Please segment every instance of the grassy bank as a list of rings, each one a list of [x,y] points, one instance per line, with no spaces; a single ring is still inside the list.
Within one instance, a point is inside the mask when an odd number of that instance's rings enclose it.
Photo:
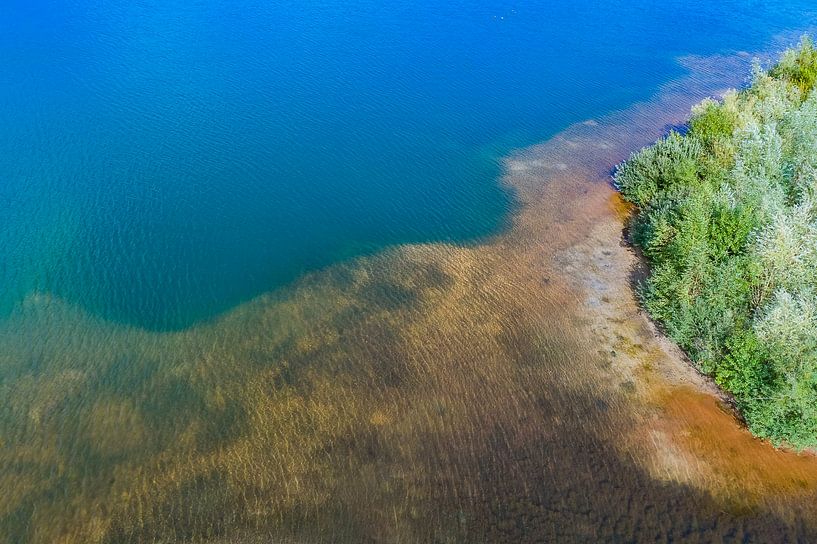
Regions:
[[[696,106],[685,134],[675,133],[630,157],[618,170],[614,180],[624,196],[639,208],[631,229],[632,242],[641,248],[652,269],[640,290],[644,306],[707,375],[711,375],[722,388],[733,395],[753,434],[776,443],[802,448],[817,446],[817,91],[817,48],[806,38],[799,47],[785,52],[776,66],[767,72],[756,67],[749,88],[728,94],[719,102],[708,100]]]

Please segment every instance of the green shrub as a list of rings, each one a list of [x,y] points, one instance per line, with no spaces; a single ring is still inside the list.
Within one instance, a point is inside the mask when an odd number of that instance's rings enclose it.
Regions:
[[[726,344],[726,354],[713,373],[716,383],[726,390],[734,394],[739,405],[743,407],[751,406],[770,395],[774,381],[774,376],[765,351],[763,345],[751,330],[741,329],[729,338]]]
[[[710,246],[713,258],[720,260],[740,254],[744,251],[750,234],[756,225],[754,216],[751,210],[744,207],[736,207],[718,206],[712,210],[708,234]]]
[[[807,38],[798,49],[786,52],[777,66],[767,73],[756,72],[751,88],[726,96],[723,102],[707,101],[695,108],[687,135],[674,133],[629,158],[618,170],[614,180],[624,197],[640,208],[631,226],[631,241],[641,247],[652,271],[639,292],[644,305],[665,330],[720,387],[733,394],[752,432],[777,444],[785,443],[800,448],[817,446],[817,206],[812,204],[817,188],[817,93],[812,92],[817,81],[817,51]]]
[[[695,138],[686,138],[675,132],[671,132],[669,136],[639,153],[634,155],[617,170],[614,182],[626,198],[640,206],[646,204],[660,192],[671,190],[676,187],[690,185],[697,179],[698,167],[698,158],[701,153],[701,144]]]
[[[730,138],[737,127],[737,118],[734,112],[728,109],[723,107],[717,102],[711,99],[707,99],[694,109],[694,113],[689,125],[689,131],[691,135],[708,144]]]
[[[804,37],[801,41],[800,47],[796,49],[791,49],[784,53],[779,62],[769,73],[772,77],[785,80],[794,84],[805,94],[811,92],[817,82],[817,50],[810,38]]]

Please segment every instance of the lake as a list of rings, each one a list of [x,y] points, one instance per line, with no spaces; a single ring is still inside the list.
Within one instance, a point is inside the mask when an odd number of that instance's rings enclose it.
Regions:
[[[814,464],[741,439],[740,425],[710,402],[657,388],[646,374],[672,365],[639,359],[655,343],[637,317],[627,277],[631,263],[619,243],[622,218],[609,210],[608,172],[629,153],[682,121],[694,101],[746,81],[752,55],[777,51],[817,23],[817,9],[808,1],[647,2],[339,2],[7,0],[0,16],[0,176],[0,490],[0,542],[484,542],[561,541],[749,538],[814,537],[813,511],[800,511],[797,497],[814,504]],[[609,301],[626,301],[602,324],[594,322]],[[679,395],[696,410],[705,427],[687,420]],[[708,439],[673,446],[678,436]],[[712,469],[707,456],[731,462]],[[718,442],[718,436],[734,437],[731,449]]]

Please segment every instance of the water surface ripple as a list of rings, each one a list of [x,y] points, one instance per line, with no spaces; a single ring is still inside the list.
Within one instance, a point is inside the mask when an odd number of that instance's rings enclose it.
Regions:
[[[2,109],[4,121],[26,112],[33,114],[17,145],[6,135],[0,160],[11,181],[0,188],[10,211],[0,238],[5,284],[13,286],[0,325],[0,541],[9,543],[228,542],[381,542],[812,541],[817,539],[817,464],[813,458],[775,451],[750,437],[639,312],[628,279],[636,260],[621,243],[623,208],[606,181],[612,165],[683,120],[695,101],[741,82],[751,56],[739,54],[684,56],[676,68],[624,91],[653,97],[605,116],[571,118],[587,106],[557,108],[577,123],[543,143],[510,154],[494,168],[504,172],[500,189],[482,189],[470,170],[459,190],[485,203],[506,191],[516,199],[511,213],[463,228],[447,205],[484,220],[483,212],[448,194],[448,176],[438,192],[418,188],[418,194],[444,221],[431,226],[414,200],[405,213],[419,213],[408,238],[385,236],[373,247],[349,249],[343,262],[301,275],[290,285],[270,290],[269,277],[238,295],[211,298],[209,268],[225,256],[193,257],[210,243],[222,217],[230,226],[246,203],[263,216],[271,190],[256,169],[267,151],[240,149],[246,126],[196,134],[168,117],[169,109],[129,110],[145,122],[119,127],[135,139],[84,148],[93,129],[103,143],[129,104],[100,103],[97,121],[65,85],[87,86],[89,91],[129,86],[128,97],[183,98],[191,119],[211,119],[213,97],[180,90],[201,81],[178,80],[161,66],[106,82],[71,68],[71,59],[105,45],[133,47],[158,63],[154,40],[175,44],[172,54],[184,56],[186,43],[208,43],[216,27],[156,27],[158,16],[186,9],[172,2],[157,5],[67,2],[40,32],[59,33],[81,20],[96,30],[65,50],[42,49],[24,25],[9,31],[39,61],[60,65],[47,88],[66,108],[58,119],[67,132],[50,130],[49,102],[23,101],[24,79],[10,86],[21,94]],[[747,7],[726,4],[717,9],[753,23],[735,41],[767,44],[776,22],[798,13],[792,3]],[[315,27],[289,23],[307,35],[345,31],[344,23],[357,17],[363,36],[392,31],[368,10],[320,3],[332,15]],[[220,40],[243,40],[228,32],[239,19],[251,30],[268,22],[249,18],[260,6],[203,10],[224,25]],[[651,11],[641,21],[674,16],[678,24],[713,23],[713,34],[734,27],[708,12],[693,15],[670,3],[665,16]],[[577,13],[618,36],[629,20],[609,18],[585,5]],[[298,218],[350,241],[322,208]],[[327,188],[321,200],[341,208],[367,194],[355,213],[374,205],[366,190],[332,199]],[[427,29],[429,9],[412,5],[387,8]],[[182,59],[205,72],[225,59],[216,52]],[[225,258],[219,281],[254,267]],[[37,66],[11,55],[9,65],[39,81]],[[493,6],[473,15],[525,13],[527,5]],[[181,309],[201,281],[203,305],[189,313]],[[245,75],[268,70],[269,57],[252,55]],[[320,170],[322,156],[312,147],[302,160]],[[149,154],[135,134],[156,131]],[[258,114],[260,127],[270,119],[247,103],[244,120]],[[186,236],[203,225],[213,228],[187,246]],[[138,35],[117,32],[123,23],[151,30]],[[237,227],[212,243],[233,247]],[[201,173],[228,166],[231,170],[202,183]],[[277,37],[296,51],[314,42]],[[685,73],[653,93],[661,75]],[[778,17],[762,23],[751,18],[767,8]],[[228,180],[245,189],[239,197],[225,192]],[[113,64],[94,68],[109,76],[124,67]],[[629,52],[639,38],[622,33]],[[235,142],[234,163],[221,154]],[[291,182],[283,191],[314,191]],[[35,12],[37,6],[12,4],[13,9]],[[489,237],[500,220],[509,227]],[[443,55],[448,41],[432,41]],[[536,73],[537,86],[553,75]],[[480,243],[458,243],[481,235]]]
[[[815,11],[809,2],[665,2],[659,7],[649,0],[562,4],[529,1],[419,2],[226,2],[59,0],[6,0],[0,20],[0,54],[4,67],[0,92],[0,209],[3,219],[0,240],[0,317],[33,294],[52,293],[102,318],[154,330],[176,330],[213,317],[253,297],[285,285],[311,270],[402,243],[474,241],[499,231],[514,203],[496,182],[501,173],[501,158],[513,149],[547,139],[571,123],[618,109],[653,94],[662,83],[681,74],[675,56],[759,48],[775,32],[802,26]]]

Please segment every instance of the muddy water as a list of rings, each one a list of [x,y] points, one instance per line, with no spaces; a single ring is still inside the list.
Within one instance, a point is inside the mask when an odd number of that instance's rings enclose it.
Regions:
[[[751,438],[698,375],[640,314],[629,283],[637,262],[621,238],[626,211],[607,182],[611,166],[685,118],[692,103],[736,82],[734,74],[747,74],[747,57],[685,58],[689,76],[664,88],[655,99],[609,117],[576,125],[548,142],[507,158],[505,180],[521,202],[512,227],[502,236],[468,248],[441,244],[405,246],[308,276],[291,289],[262,296],[213,321],[181,332],[158,333],[106,323],[52,297],[31,297],[0,329],[0,490],[0,534],[5,542],[407,542],[738,541],[815,540],[816,536],[817,460],[775,450]]]

